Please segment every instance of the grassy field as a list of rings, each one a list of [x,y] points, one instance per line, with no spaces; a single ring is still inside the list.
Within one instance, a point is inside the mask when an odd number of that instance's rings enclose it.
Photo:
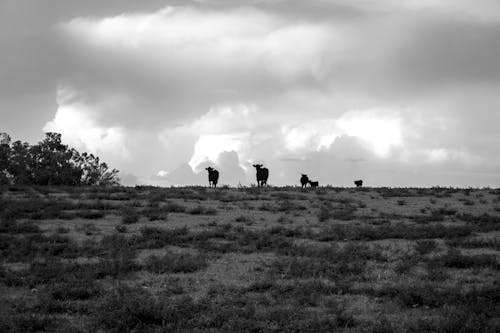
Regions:
[[[315,190],[295,188],[158,188],[5,187],[0,190],[0,332],[52,331],[57,332],[415,332],[500,332],[500,190],[487,189],[419,188],[320,188]]]

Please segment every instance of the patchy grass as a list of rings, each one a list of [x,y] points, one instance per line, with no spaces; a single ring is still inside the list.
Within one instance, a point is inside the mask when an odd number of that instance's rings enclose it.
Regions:
[[[55,332],[251,332],[500,332],[500,272],[500,237],[499,190],[440,188],[365,188],[357,189],[324,187],[312,191],[295,188],[252,187],[207,189],[203,187],[165,188],[143,186],[134,188],[36,187],[0,187],[0,332],[50,331]]]

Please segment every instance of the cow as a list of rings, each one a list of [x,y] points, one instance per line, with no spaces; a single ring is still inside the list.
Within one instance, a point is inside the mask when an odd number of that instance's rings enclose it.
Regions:
[[[302,188],[306,187],[307,183],[308,185],[309,180],[308,176],[304,174],[303,173],[300,179],[300,181]]]
[[[357,180],[355,182],[354,180],[354,184],[357,186],[355,187],[362,187],[363,183],[363,181],[361,180]]]
[[[262,186],[267,185],[267,180],[269,175],[269,171],[267,168],[263,168],[263,165],[261,164],[255,164],[252,166],[256,168],[257,187],[258,186]]]
[[[318,187],[319,183],[319,181],[308,181],[308,182],[312,188],[314,188]]]
[[[216,188],[219,176],[219,172],[215,169],[211,167],[207,167],[206,169],[208,172],[209,187],[212,187]]]

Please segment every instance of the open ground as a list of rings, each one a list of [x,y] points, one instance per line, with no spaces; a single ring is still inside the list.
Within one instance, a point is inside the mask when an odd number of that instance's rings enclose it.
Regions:
[[[0,194],[0,332],[50,331],[55,332],[442,332],[500,332],[500,189],[415,188],[333,188],[302,189],[295,187],[242,188],[66,187],[2,187]]]

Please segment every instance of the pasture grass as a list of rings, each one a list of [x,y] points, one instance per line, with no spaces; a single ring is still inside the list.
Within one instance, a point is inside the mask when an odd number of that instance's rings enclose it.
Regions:
[[[317,189],[251,187],[210,189],[202,187],[166,188],[144,186],[135,188],[113,187],[1,187],[0,195],[0,332],[32,332],[43,331],[66,332],[153,332],[168,331],[191,332],[467,332],[496,332],[500,330],[500,238],[499,190],[440,188],[344,188],[324,187]]]

